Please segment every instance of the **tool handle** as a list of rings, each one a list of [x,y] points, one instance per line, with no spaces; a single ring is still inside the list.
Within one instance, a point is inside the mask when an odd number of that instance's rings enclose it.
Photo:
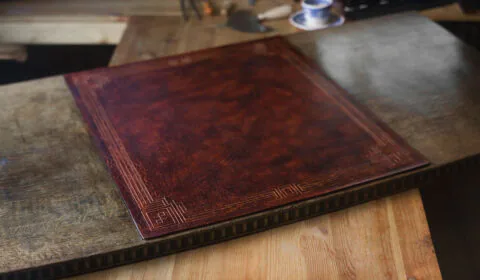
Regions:
[[[288,16],[292,13],[292,6],[288,4],[286,4],[270,9],[265,12],[258,15],[258,19],[262,21],[263,20],[271,20],[284,18]]]

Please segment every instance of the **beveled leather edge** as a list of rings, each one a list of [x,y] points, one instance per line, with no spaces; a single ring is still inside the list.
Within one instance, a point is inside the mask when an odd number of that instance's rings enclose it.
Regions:
[[[242,217],[229,221],[182,232],[168,236],[147,241],[142,245],[100,254],[22,270],[7,272],[0,275],[0,280],[19,279],[53,279],[73,276],[146,260],[225,241],[288,224],[335,211],[419,187],[425,187],[451,176],[457,176],[472,170],[480,165],[480,155],[475,155],[447,164],[430,166],[394,176],[386,179],[376,181],[331,194],[297,202],[277,208]]]

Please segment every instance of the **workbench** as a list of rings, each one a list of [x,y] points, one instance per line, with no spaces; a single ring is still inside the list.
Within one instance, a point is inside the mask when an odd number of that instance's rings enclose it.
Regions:
[[[227,279],[373,279],[377,278],[394,279],[404,279],[410,277],[417,279],[437,279],[441,278],[419,190],[412,190],[407,192],[327,215],[240,239],[163,258],[83,276],[77,279],[152,279],[156,278],[171,279]],[[286,35],[298,32],[285,21],[273,22],[275,32],[268,34],[246,34],[216,27],[221,23],[221,19],[204,19],[202,23],[195,20],[184,23],[177,18],[153,17],[131,17],[128,26],[111,59],[110,66],[118,65],[150,59],[276,35]]]
[[[0,257],[0,271],[15,270],[90,256],[93,261],[95,255],[151,243],[141,240],[113,183],[97,155],[62,76],[0,87],[0,125],[2,129],[2,170],[6,171],[0,179],[0,190],[6,202],[0,209],[0,245],[4,254]],[[424,17],[412,13],[369,20],[321,31],[287,36],[290,42],[315,61],[359,102],[366,106],[432,162],[431,170],[447,171],[450,166],[457,172],[477,166],[480,152],[480,127],[479,123],[480,101],[474,94],[479,91],[480,57],[476,52]],[[402,189],[403,193],[279,228],[234,240],[149,261],[83,276],[82,279],[168,278],[173,279],[193,278],[224,279],[264,278],[273,279],[343,279],[347,278],[366,279],[437,279],[441,278],[419,191],[410,187]],[[256,39],[251,35],[242,35],[220,27],[214,22],[210,25],[196,25],[193,21],[177,27],[187,31],[184,37],[171,30],[172,26],[158,23],[164,18],[133,17],[112,59],[114,65],[246,40]],[[87,271],[91,264],[85,260],[81,267]],[[187,34],[195,34],[196,41]],[[123,264],[132,261],[124,258]]]

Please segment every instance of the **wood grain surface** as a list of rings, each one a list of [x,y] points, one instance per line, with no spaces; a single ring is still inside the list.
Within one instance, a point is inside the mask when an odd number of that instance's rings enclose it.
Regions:
[[[179,15],[181,14],[179,1],[173,0],[164,0],[160,1],[154,0],[142,0],[138,1],[122,0],[107,0],[100,2],[93,0],[66,0],[62,1],[40,0],[22,0],[18,1],[3,1],[0,4],[0,13],[10,15],[23,15],[56,14],[65,15],[88,14],[132,15]]]
[[[480,21],[480,12],[470,13],[464,13],[458,3],[454,3],[452,4],[438,7],[421,11],[421,14],[435,21],[453,21],[472,22],[476,22]]]
[[[420,196],[417,189],[408,192],[323,216],[265,232],[219,244],[166,257],[74,278],[80,280],[113,279],[117,280],[130,279],[287,279],[414,279],[441,279]]]
[[[16,0],[14,1],[0,1],[0,42],[12,44],[118,44],[125,27],[125,20],[130,16],[160,16],[167,18],[158,28],[167,27],[168,23],[173,21],[193,29],[200,29],[198,25],[211,30],[212,25],[226,23],[226,17],[219,16],[211,17],[205,17],[203,21],[199,21],[194,15],[189,22],[184,22],[180,10],[179,0],[109,0],[100,2],[93,0],[66,0],[62,1],[40,0],[36,1],[26,0]],[[253,9],[257,12],[262,12],[270,8],[286,3],[292,3],[288,0],[262,0],[257,3]],[[273,22],[274,27],[279,24],[284,28],[294,31],[294,27],[289,24],[287,20]],[[248,0],[233,0],[238,8],[251,8],[248,4]],[[293,8],[298,9],[300,4],[296,3]],[[200,42],[204,39],[200,36],[196,36]],[[218,5],[224,0],[216,0]],[[201,11],[201,2],[197,4]],[[193,11],[189,10],[189,14],[193,16]],[[175,28],[169,33],[179,29]]]
[[[96,153],[62,76],[0,87],[1,168],[0,187],[0,219],[0,272],[44,265],[149,244],[141,240],[132,223],[112,181]],[[425,18],[416,15],[408,14],[370,20],[318,32],[304,33],[289,36],[288,40],[315,61],[359,102],[367,107],[431,161],[431,171],[442,165],[480,154],[480,108],[479,91],[480,55],[450,34]],[[360,222],[349,218],[337,225],[340,232],[370,232],[376,228],[374,236],[360,238],[359,246],[370,248],[382,248],[378,258],[365,253],[365,257],[371,256],[371,266],[362,271],[377,269],[377,260],[389,259],[396,264],[394,274],[405,280],[407,274],[434,280],[440,276],[432,254],[424,260],[425,253],[407,244],[424,244],[424,234],[406,235],[402,232],[423,232],[426,228],[424,215],[418,222],[410,216],[421,203],[411,203],[404,194],[399,197],[402,201],[392,207],[399,216],[395,229],[402,231],[389,245],[381,242],[372,245],[385,235],[385,215],[369,216],[375,227],[365,220]],[[193,262],[178,262],[170,267],[184,265],[196,272],[194,251],[185,253]],[[347,254],[339,255],[338,261],[342,264],[341,271],[351,271]],[[267,268],[262,271],[282,273],[293,267],[283,264],[275,268]],[[356,251],[348,238],[337,241],[351,251]],[[93,263],[84,261],[71,269],[82,269]],[[141,36],[138,43],[128,47],[135,53],[141,45]],[[387,257],[388,247],[398,253]],[[309,258],[312,267],[321,263]],[[424,263],[427,268],[421,269],[415,265]],[[315,247],[309,243],[308,248],[316,253]],[[169,273],[173,270],[161,270],[157,273]],[[399,258],[400,254],[404,263],[403,270]],[[359,257],[354,263],[363,263]],[[152,51],[156,50],[151,42]],[[324,270],[314,269],[320,273]]]
[[[89,15],[100,15],[151,16],[180,16],[182,13],[179,0],[138,0],[134,1],[128,0],[104,0],[100,2],[93,0],[64,0],[60,1],[44,0],[16,0],[14,1],[4,1],[0,2],[0,14],[7,15],[38,15],[42,14],[51,15],[76,15],[80,14]],[[262,0],[257,2],[255,8],[262,10],[286,3],[290,3],[293,1],[285,0]],[[232,0],[239,8],[245,8],[250,7],[247,0]],[[223,0],[212,0],[211,2],[217,7],[221,7]],[[186,8],[190,14],[194,13],[189,4],[189,0],[186,0]],[[200,11],[203,12],[201,0],[195,0]]]
[[[0,42],[11,44],[64,44],[68,45],[89,44],[118,44],[127,25],[127,17],[104,15],[33,15],[29,16],[13,15],[2,15],[0,12]]]
[[[300,32],[286,20],[279,20],[268,22],[267,25],[273,28],[273,32],[261,33],[243,33],[224,26],[227,20],[223,17],[206,18],[201,21],[195,19],[185,22],[180,18],[176,17],[152,17],[143,16],[139,17],[131,17],[129,23],[120,43],[117,47],[110,61],[110,66],[118,65],[187,52],[208,48],[221,46],[280,35],[287,35]]]

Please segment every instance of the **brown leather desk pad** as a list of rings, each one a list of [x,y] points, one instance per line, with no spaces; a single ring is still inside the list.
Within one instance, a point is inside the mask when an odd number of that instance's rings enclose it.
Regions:
[[[67,75],[66,79],[97,146],[128,207],[137,227],[144,238],[151,238],[228,220],[336,191],[425,165],[427,161],[374,116],[364,109],[356,106],[336,83],[326,78],[314,64],[295,50],[282,37],[207,50],[112,68],[99,69]]]

